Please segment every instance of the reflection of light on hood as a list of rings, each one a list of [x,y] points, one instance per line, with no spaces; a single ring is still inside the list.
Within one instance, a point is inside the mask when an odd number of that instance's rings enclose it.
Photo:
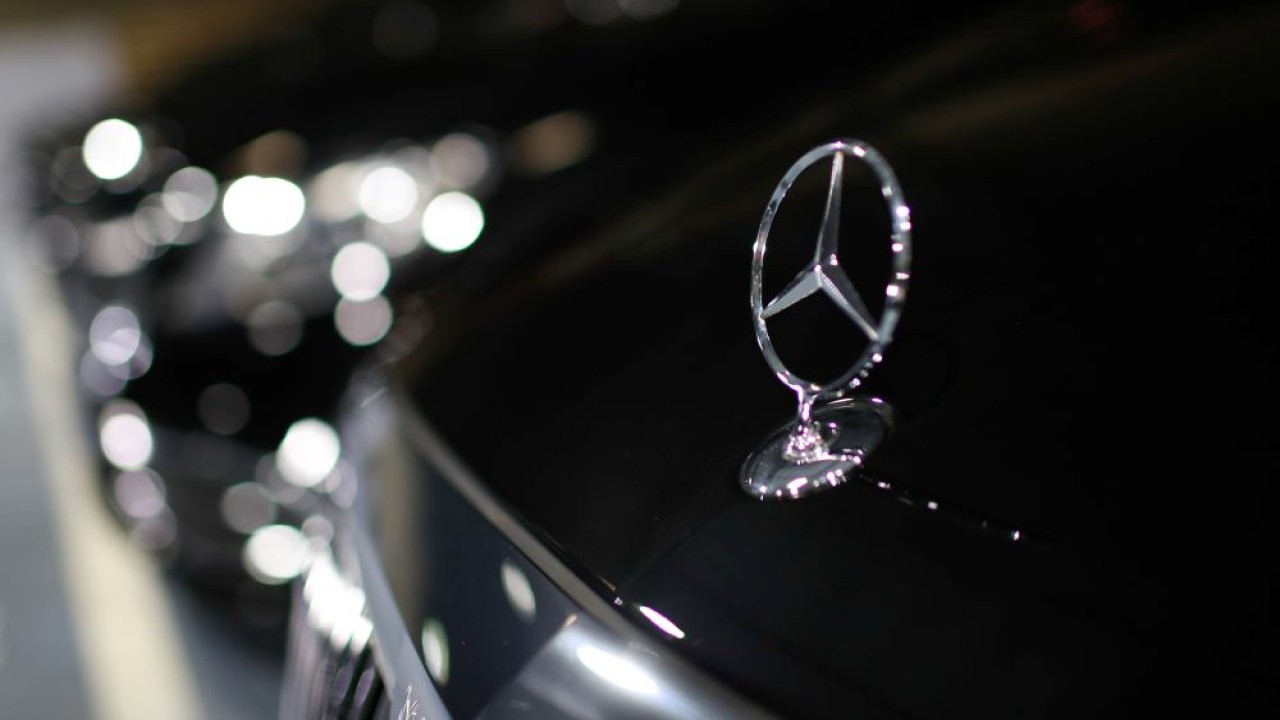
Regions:
[[[368,300],[378,295],[386,286],[390,276],[390,265],[385,252],[368,242],[354,242],[345,246],[334,255],[330,270],[330,276],[335,289],[345,298],[356,301]]]
[[[422,648],[425,664],[429,673],[436,682],[442,686],[448,683],[450,667],[450,659],[448,637],[444,627],[438,620],[428,619],[424,624],[421,637]]]
[[[518,616],[525,621],[531,621],[535,618],[537,610],[536,596],[528,579],[524,572],[509,559],[503,559],[500,569],[500,576],[502,585],[508,601]]]
[[[386,224],[396,223],[407,218],[417,205],[419,197],[418,188],[412,176],[401,168],[390,165],[384,165],[373,170],[366,175],[360,185],[359,192],[359,204],[362,211],[370,218],[378,222]]]
[[[320,634],[328,637],[335,651],[347,651],[357,655],[364,649],[372,633],[372,624],[365,615],[366,598],[362,589],[342,576],[335,565],[328,541],[304,532],[318,516],[311,516],[303,525],[304,533],[310,537],[311,556],[303,586],[303,596],[306,602],[308,623]]]
[[[246,570],[256,579],[265,584],[282,584],[299,575],[306,566],[310,554],[308,541],[298,529],[284,525],[270,525],[257,529],[244,546],[242,558]]]
[[[198,167],[191,166],[179,170],[169,177],[165,184],[161,198],[164,209],[174,218],[182,222],[194,222],[206,216],[217,202],[217,181],[210,172]]]
[[[139,470],[150,461],[154,448],[151,430],[143,412],[136,404],[126,400],[117,400],[108,404],[101,413],[99,425],[99,437],[103,454],[110,463],[121,470]]]
[[[276,452],[276,465],[282,477],[291,484],[300,487],[313,487],[323,481],[334,468],[340,456],[340,441],[333,428],[321,420],[310,418],[295,422],[289,429]]]
[[[676,639],[683,639],[686,635],[684,631],[663,615],[655,610],[646,606],[638,606],[639,611],[643,615],[658,628],[668,635]]]
[[[82,151],[85,165],[95,176],[104,180],[113,180],[121,178],[130,173],[138,164],[142,157],[143,145],[141,136],[137,128],[131,124],[119,119],[109,119],[98,123],[90,129],[85,138]]]
[[[280,178],[259,177],[250,175],[238,179],[229,186],[223,199],[223,214],[229,226],[236,232],[251,235],[272,236],[283,235],[296,227],[304,216],[306,204],[305,198],[300,188],[290,181]]]
[[[478,202],[470,196],[461,192],[447,192],[433,199],[427,206],[422,217],[421,230],[425,242],[433,248],[442,252],[458,252],[471,246],[479,236],[484,226],[484,214]]]
[[[590,644],[583,644],[576,651],[577,659],[593,673],[613,685],[630,693],[645,695],[656,695],[659,690],[657,683],[649,673],[631,661]]]

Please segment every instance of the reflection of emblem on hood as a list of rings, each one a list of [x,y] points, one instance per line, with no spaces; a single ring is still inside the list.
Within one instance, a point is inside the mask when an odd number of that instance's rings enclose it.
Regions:
[[[744,465],[742,481],[747,492],[761,498],[796,497],[847,481],[888,430],[889,409],[880,401],[841,400],[847,391],[858,388],[889,346],[904,304],[910,273],[911,245],[911,215],[892,169],[874,148],[855,140],[837,140],[810,150],[789,169],[776,188],[765,211],[754,246],[752,269],[751,302],[755,334],[766,360],[780,381],[796,392],[799,404],[796,421],[770,438]],[[885,289],[884,310],[875,319],[838,261],[842,186],[846,156],[866,162],[877,179],[890,216],[892,275]],[[824,385],[795,376],[782,362],[774,348],[765,321],[814,294],[822,294],[833,303],[868,337],[868,346],[843,375]],[[832,159],[830,184],[813,258],[767,306],[763,301],[762,275],[767,242],[775,216],[789,189],[802,172],[829,155]]]

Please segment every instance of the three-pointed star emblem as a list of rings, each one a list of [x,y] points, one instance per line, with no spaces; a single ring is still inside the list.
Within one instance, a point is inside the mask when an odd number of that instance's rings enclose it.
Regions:
[[[824,292],[873,342],[879,339],[876,323],[861,297],[839,263],[837,251],[839,237],[844,154],[834,154],[827,198],[814,256],[811,262],[795,276],[783,291],[765,306],[761,316],[767,320],[815,293]]]

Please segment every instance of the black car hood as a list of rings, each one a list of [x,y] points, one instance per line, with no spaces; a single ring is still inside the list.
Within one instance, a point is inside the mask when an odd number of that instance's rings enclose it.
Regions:
[[[905,715],[1082,716],[1196,700],[1234,708],[1275,700],[1280,678],[1272,511],[1277,318],[1266,299],[1277,256],[1272,220],[1277,92],[1260,68],[1274,66],[1275,12],[1244,9],[1192,21],[1131,11],[1112,39],[1074,30],[1071,14],[1006,13],[887,59],[833,94],[819,94],[769,131],[726,117],[724,135],[613,149],[557,176],[500,191],[490,202],[487,234],[451,280],[427,293],[437,321],[420,352],[403,365],[415,402],[478,477],[604,595],[623,607],[655,609],[681,629],[680,650],[772,707],[799,714],[836,714],[856,694]],[[895,408],[896,430],[870,458],[862,481],[796,502],[758,502],[737,488],[743,459],[794,413],[794,398],[772,375],[756,347],[747,301],[751,242],[774,183],[801,153],[829,139],[853,135],[874,143],[894,167],[912,208],[916,245],[910,295],[894,343],[864,389]],[[811,302],[806,315],[775,334],[785,360],[818,373],[838,373],[851,359],[852,338],[835,312]],[[796,237],[772,240],[768,282],[780,285],[811,250],[824,188],[819,179],[794,191]],[[869,185],[849,184],[841,253],[887,241],[867,213],[884,214]],[[883,281],[883,262],[872,255],[850,272],[862,288]],[[543,202],[563,211],[530,215]]]

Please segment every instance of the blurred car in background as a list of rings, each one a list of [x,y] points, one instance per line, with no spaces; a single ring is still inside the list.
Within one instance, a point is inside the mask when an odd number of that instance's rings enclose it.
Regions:
[[[1276,317],[1265,297],[1276,254],[1270,223],[1277,110],[1275,8],[1233,3],[1202,9],[1098,1],[922,10],[901,5],[603,2],[395,5],[402,23],[366,8],[334,10],[318,31],[223,68],[166,101],[165,119],[123,118],[141,130],[135,186],[95,172],[89,150],[101,124],[49,155],[51,202],[41,232],[87,335],[83,379],[114,505],[140,538],[221,587],[294,582],[285,717],[1094,717],[1191,708],[1236,716],[1271,716],[1280,705],[1269,422],[1250,419],[1276,399]],[[760,352],[749,312],[752,244],[780,177],[811,148],[847,136],[870,142],[898,175],[915,237],[910,292],[892,344],[857,392],[892,408],[891,430],[846,486],[792,501],[760,502],[739,487],[743,464],[795,409]],[[893,232],[876,175],[852,160],[845,167],[839,258],[876,317],[884,313]],[[782,358],[806,377],[838,377],[867,341],[831,303],[806,300],[767,326]],[[799,176],[774,220],[763,296],[773,298],[810,259],[830,185],[823,165]],[[367,55],[328,45],[356,27]],[[91,188],[80,201],[58,190],[65,174]],[[258,83],[245,83],[243,68],[278,68]]]

